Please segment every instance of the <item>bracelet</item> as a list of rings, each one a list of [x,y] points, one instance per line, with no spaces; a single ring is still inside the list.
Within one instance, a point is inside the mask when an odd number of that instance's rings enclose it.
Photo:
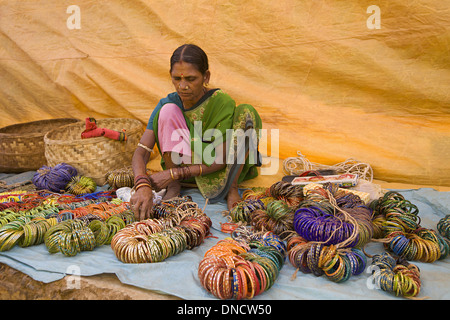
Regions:
[[[171,175],[172,180],[185,180],[191,177],[191,173],[189,165],[185,167],[170,168],[169,170]]]
[[[150,148],[140,143],[138,143],[138,147],[141,147],[150,153],[152,153],[153,149]]]
[[[135,191],[136,191],[140,188],[144,186],[149,187],[151,190],[151,185],[148,183],[142,183],[140,184],[135,187]]]
[[[199,175],[197,176],[202,176],[202,166],[203,165],[199,164]]]
[[[139,175],[134,178],[134,184],[137,184],[138,181],[142,179],[145,179],[146,181],[150,181],[150,177],[149,176],[145,174],[146,175]]]
[[[141,178],[137,179],[134,183],[134,185],[138,185],[142,183],[151,183],[151,179],[149,178]]]

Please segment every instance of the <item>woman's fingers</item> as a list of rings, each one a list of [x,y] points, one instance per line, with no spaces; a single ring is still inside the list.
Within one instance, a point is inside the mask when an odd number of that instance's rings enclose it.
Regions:
[[[130,200],[130,206],[134,214],[136,220],[140,221],[149,218],[151,213],[151,210],[153,206],[153,194],[150,188],[143,188],[135,192]]]

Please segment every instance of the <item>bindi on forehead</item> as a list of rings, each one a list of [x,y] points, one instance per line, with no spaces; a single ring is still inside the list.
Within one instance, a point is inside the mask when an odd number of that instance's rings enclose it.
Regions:
[[[171,73],[171,77],[176,80],[179,81],[179,80],[194,81],[202,77],[202,75],[192,64],[184,62],[176,62],[172,68]]]

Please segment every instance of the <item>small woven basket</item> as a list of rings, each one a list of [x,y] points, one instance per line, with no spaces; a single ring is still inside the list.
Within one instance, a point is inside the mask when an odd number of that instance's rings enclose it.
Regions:
[[[73,118],[59,118],[57,119],[51,119],[15,124],[0,128],[0,172],[12,173],[16,173],[28,171],[34,171],[47,164],[47,162],[44,151],[45,147],[44,141],[44,137],[47,132],[65,125],[81,121]]]
[[[67,125],[49,132],[44,136],[45,146],[45,154],[49,166],[54,166],[59,163],[63,162],[73,166],[77,169],[79,175],[83,175],[91,178],[100,186],[104,185],[106,181],[106,175],[109,171],[131,165],[132,156],[137,146],[144,131],[144,125],[139,121],[134,119],[122,118],[106,118],[97,120],[97,127],[120,131],[125,130],[127,137],[127,141],[119,141],[103,137],[97,137],[81,139],[81,134],[85,129],[85,123],[76,123]]]

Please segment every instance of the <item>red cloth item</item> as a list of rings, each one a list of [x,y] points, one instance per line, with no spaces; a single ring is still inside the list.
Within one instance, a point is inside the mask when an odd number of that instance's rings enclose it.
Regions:
[[[121,132],[105,128],[97,128],[96,120],[93,118],[86,118],[85,122],[86,124],[86,129],[81,134],[81,138],[83,139],[102,136],[115,140],[122,141],[126,141],[127,138],[125,133],[124,130]]]

